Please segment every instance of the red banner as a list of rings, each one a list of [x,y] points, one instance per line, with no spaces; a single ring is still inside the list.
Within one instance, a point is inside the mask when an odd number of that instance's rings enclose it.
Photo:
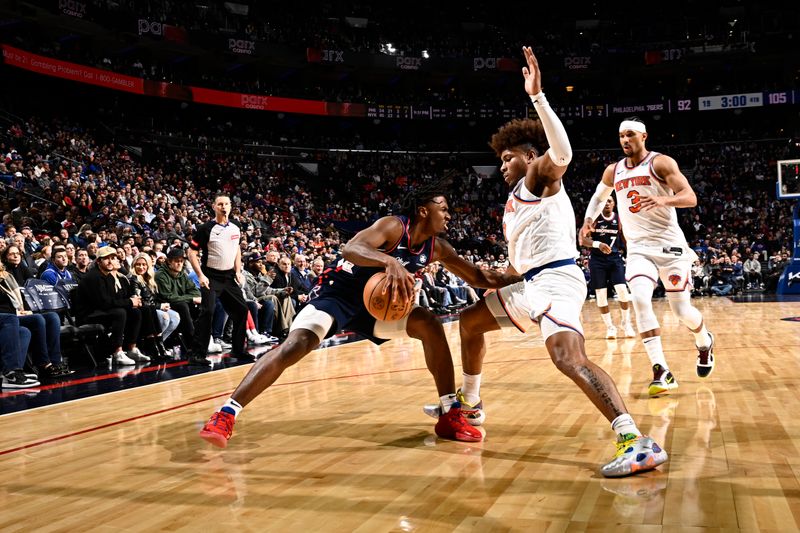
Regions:
[[[362,104],[332,103],[320,101],[239,93],[161,82],[128,76],[34,54],[6,45],[2,43],[3,60],[5,64],[41,74],[133,93],[172,99],[193,101],[199,103],[237,108],[302,114],[344,116],[366,116],[366,106]]]
[[[38,73],[70,80],[138,94],[144,94],[142,79],[119,74],[109,71],[85,66],[34,54],[3,44],[2,48],[4,64],[21,68]]]
[[[291,113],[321,115],[326,115],[326,103],[322,101],[307,100],[229,92],[203,88],[191,87],[193,102],[231,107]]]

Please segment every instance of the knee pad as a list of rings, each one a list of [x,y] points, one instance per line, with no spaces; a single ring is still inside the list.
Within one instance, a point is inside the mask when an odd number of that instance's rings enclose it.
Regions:
[[[615,290],[617,294],[618,300],[621,302],[630,302],[630,297],[627,285],[623,283],[624,284],[618,284],[614,285]]]
[[[691,304],[691,296],[689,291],[685,290],[680,292],[668,292],[667,296],[670,307],[672,311],[681,322],[687,327],[693,330],[698,328],[701,324],[703,320],[702,313]]]
[[[607,292],[607,288],[603,288],[601,289],[595,289],[596,299],[596,303],[598,307],[607,307],[608,305]]]
[[[645,332],[660,328],[660,326],[652,307],[652,298],[654,287],[653,283],[650,279],[641,276],[633,279],[629,282],[631,299],[636,313],[636,317],[637,327],[639,332]]]

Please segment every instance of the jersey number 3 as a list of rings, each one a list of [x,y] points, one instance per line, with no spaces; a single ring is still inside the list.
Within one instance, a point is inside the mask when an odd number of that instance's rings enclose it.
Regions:
[[[640,193],[636,190],[630,190],[627,194],[627,198],[629,199],[631,204],[629,207],[630,212],[637,213],[641,210],[642,206],[638,204],[641,202]]]

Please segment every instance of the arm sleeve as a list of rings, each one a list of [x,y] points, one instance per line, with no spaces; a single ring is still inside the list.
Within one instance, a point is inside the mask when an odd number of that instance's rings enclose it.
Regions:
[[[597,186],[596,190],[589,202],[586,211],[584,219],[596,219],[602,211],[603,207],[614,189],[606,185],[601,181]]]
[[[530,97],[542,123],[547,139],[549,145],[548,154],[556,166],[567,166],[570,162],[572,158],[572,152],[570,142],[562,123],[549,104],[542,91],[538,94]]]

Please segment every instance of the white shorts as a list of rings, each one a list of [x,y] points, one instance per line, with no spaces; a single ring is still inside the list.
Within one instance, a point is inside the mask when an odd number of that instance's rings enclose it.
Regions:
[[[636,277],[642,276],[648,278],[656,285],[659,278],[660,278],[667,292],[681,292],[685,290],[691,290],[692,284],[691,268],[697,257],[696,253],[690,249],[684,249],[681,255],[668,254],[659,251],[653,252],[640,251],[628,252],[626,267],[626,280],[629,282]]]
[[[529,331],[531,324],[540,323],[543,340],[561,331],[573,331],[583,336],[580,314],[587,292],[585,277],[577,264],[562,267],[545,270],[535,276],[533,280],[516,283],[489,294],[486,298],[487,306],[501,327],[515,327],[524,333]]]

